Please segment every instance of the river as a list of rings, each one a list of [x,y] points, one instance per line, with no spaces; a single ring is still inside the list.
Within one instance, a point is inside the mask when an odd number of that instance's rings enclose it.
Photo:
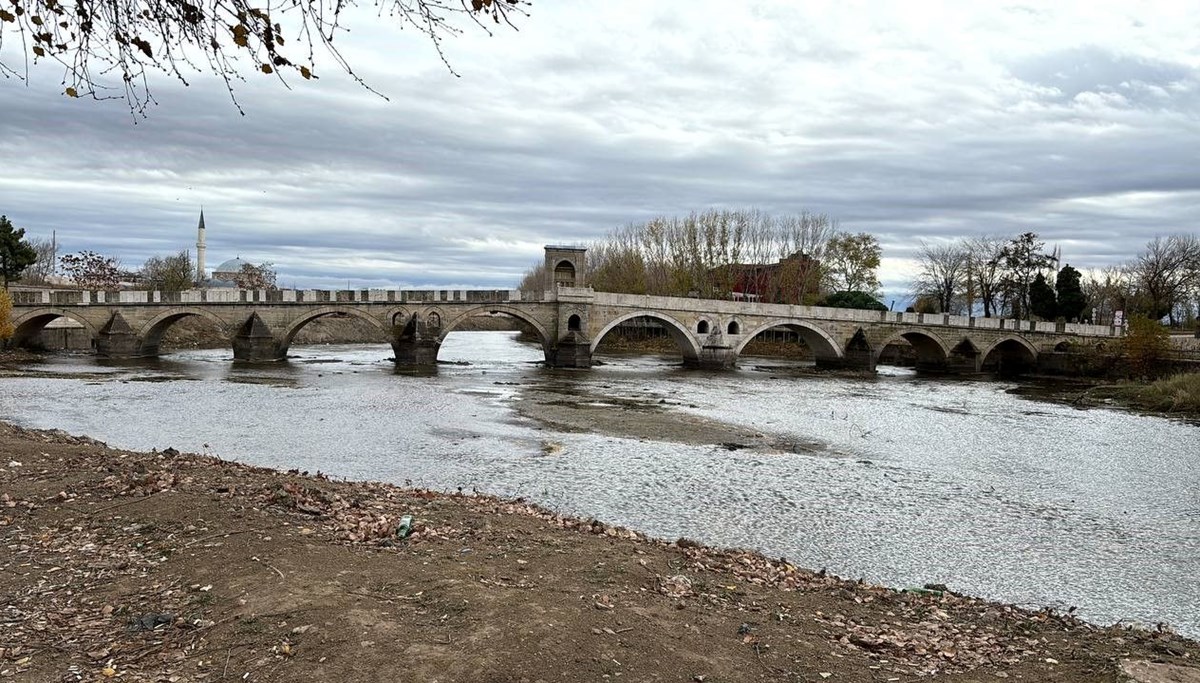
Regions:
[[[1105,408],[1085,410],[1015,396],[1012,382],[926,378],[898,368],[883,368],[875,378],[798,374],[743,358],[746,368],[720,373],[684,370],[675,358],[640,356],[614,358],[587,372],[540,368],[541,350],[500,331],[449,335],[439,357],[445,364],[432,377],[394,374],[388,345],[293,347],[291,361],[273,365],[235,366],[228,350],[185,351],[147,362],[111,363],[84,356],[57,356],[0,381],[0,417],[23,426],[65,429],[129,449],[177,448],[265,466],[324,472],[334,476],[525,497],[565,513],[593,517],[669,539],[683,536],[717,545],[751,548],[807,566],[897,587],[944,583],[957,591],[1029,606],[1078,607],[1081,617],[1096,622],[1168,623],[1186,635],[1200,635],[1200,426]],[[555,430],[516,410],[531,395],[612,408],[618,420],[623,400],[661,408],[652,414],[665,423],[683,416],[723,421],[776,436],[797,449],[737,449]]]

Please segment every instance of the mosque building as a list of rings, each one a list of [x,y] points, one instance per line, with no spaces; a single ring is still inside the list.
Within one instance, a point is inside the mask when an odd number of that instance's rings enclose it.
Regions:
[[[206,275],[206,229],[203,208],[200,213],[196,246],[197,259],[196,263],[197,267],[196,279],[201,287],[210,288],[233,288],[237,286],[237,277],[244,266],[257,267],[252,263],[239,257],[226,260],[213,269],[211,277]]]

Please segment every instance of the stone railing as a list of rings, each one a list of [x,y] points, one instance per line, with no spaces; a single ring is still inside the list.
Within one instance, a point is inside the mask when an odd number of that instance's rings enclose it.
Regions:
[[[117,290],[24,290],[11,292],[14,304],[20,306],[69,306],[90,305],[183,304],[298,303],[415,303],[438,302],[485,303],[521,301],[521,293],[516,290],[395,290],[373,289],[338,290],[243,290],[222,288],[177,291]]]
[[[869,310],[812,306],[675,297],[617,294],[597,292],[593,295],[596,303],[623,307],[681,311],[722,313],[732,315],[741,314],[783,318],[832,320],[868,323],[887,323],[920,326],[942,326],[975,329],[1008,330],[1025,333],[1030,332],[1098,337],[1119,337],[1124,335],[1124,328],[1110,325],[1095,325],[953,315]],[[592,290],[560,288],[557,295],[584,295]]]

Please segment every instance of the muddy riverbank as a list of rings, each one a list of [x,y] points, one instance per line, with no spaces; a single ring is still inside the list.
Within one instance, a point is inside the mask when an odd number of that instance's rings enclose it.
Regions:
[[[85,438],[0,425],[0,542],[8,551],[0,561],[0,593],[6,596],[0,620],[0,675],[31,681],[123,677],[128,680],[567,681],[603,680],[668,681],[990,681],[1000,678],[1069,683],[1116,683],[1136,669],[1144,681],[1194,680],[1200,644],[1162,631],[1094,627],[1061,613],[1028,610],[961,596],[940,585],[909,592],[843,580],[750,553],[656,540],[600,522],[564,517],[519,500],[442,493],[257,468],[164,449],[156,453],[121,452]]]

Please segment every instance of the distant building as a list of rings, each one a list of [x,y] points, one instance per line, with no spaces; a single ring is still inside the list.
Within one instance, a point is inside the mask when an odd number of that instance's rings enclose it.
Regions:
[[[206,279],[206,270],[205,266],[206,252],[205,225],[203,209],[201,209],[198,226],[198,236],[196,245],[197,251],[197,271],[195,279],[198,283],[203,283]]]
[[[797,252],[773,264],[732,264],[714,268],[709,271],[713,289],[721,296],[737,300],[792,304],[811,304],[819,298],[821,265],[819,261],[805,254]]]
[[[222,286],[236,286],[236,282],[240,273],[245,266],[255,267],[254,264],[239,257],[228,260],[215,267],[209,282],[216,283],[210,286],[224,287]]]
[[[205,288],[228,288],[237,287],[238,276],[241,272],[244,266],[256,267],[253,263],[237,257],[225,261],[213,269],[211,277],[206,276],[205,262],[206,254],[206,228],[203,210],[201,210],[197,231],[197,278],[198,286]]]

